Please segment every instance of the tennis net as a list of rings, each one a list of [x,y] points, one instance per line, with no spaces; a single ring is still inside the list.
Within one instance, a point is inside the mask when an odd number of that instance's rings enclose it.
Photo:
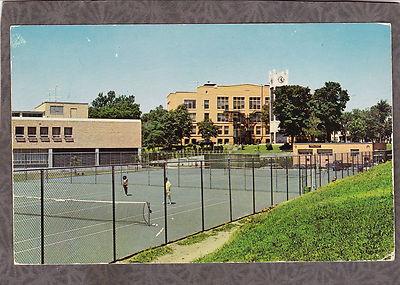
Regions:
[[[49,217],[84,220],[103,221],[113,221],[113,216],[112,212],[113,206],[113,201],[91,200],[44,198],[44,216]],[[150,217],[151,211],[149,202],[117,201],[115,203],[115,221],[118,222],[134,223],[150,225]],[[14,213],[16,214],[32,216],[41,216],[41,198],[32,196],[20,196],[14,195]]]

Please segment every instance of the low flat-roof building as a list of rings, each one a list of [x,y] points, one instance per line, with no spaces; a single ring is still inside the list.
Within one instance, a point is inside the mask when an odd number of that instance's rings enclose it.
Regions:
[[[310,165],[319,164],[323,167],[328,163],[332,163],[335,161],[339,161],[343,163],[361,164],[370,161],[373,155],[374,151],[382,151],[386,150],[386,144],[382,143],[326,143],[312,142],[310,143],[295,143],[293,146],[293,164],[298,165],[298,164],[303,165],[308,164]]]
[[[34,111],[12,111],[12,117],[14,167],[58,167],[76,165],[101,165],[118,163],[135,162],[133,156],[139,153],[141,148],[141,121],[128,119],[98,119],[88,118],[88,103],[45,102],[36,107]]]

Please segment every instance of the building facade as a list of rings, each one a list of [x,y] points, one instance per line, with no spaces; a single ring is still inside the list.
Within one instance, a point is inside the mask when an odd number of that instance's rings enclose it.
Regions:
[[[232,85],[220,85],[209,83],[197,87],[196,91],[192,92],[179,92],[170,93],[167,97],[167,110],[171,110],[176,108],[183,103],[186,106],[192,118],[193,124],[191,139],[185,138],[183,144],[196,143],[203,140],[198,130],[197,123],[209,118],[218,128],[218,134],[217,138],[210,138],[214,143],[221,144],[231,144],[240,143],[240,131],[235,119],[240,113],[246,117],[254,115],[254,120],[251,124],[251,130],[254,143],[263,143],[270,142],[270,134],[269,125],[263,123],[257,113],[261,112],[263,104],[269,106],[270,102],[270,89],[269,85],[244,84]]]
[[[336,160],[342,163],[361,164],[366,163],[372,160],[375,151],[386,151],[386,143],[324,143],[312,142],[310,143],[295,143],[293,146],[293,164],[298,165],[303,165],[310,164],[308,165],[320,164],[323,168],[329,163],[334,163]]]
[[[127,158],[126,156],[140,153],[141,147],[141,120],[111,119],[96,119],[88,118],[88,103],[44,102],[31,111],[12,111],[12,119],[14,167],[65,167],[73,164],[84,165],[99,165],[133,161],[131,157]]]

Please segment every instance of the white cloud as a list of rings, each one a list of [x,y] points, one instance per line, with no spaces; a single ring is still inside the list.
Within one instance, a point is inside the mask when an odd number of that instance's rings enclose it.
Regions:
[[[118,58],[118,53],[115,53],[115,57]]]
[[[14,48],[22,46],[26,44],[26,40],[19,34],[13,34],[11,37],[10,44],[12,48]]]
[[[86,38],[88,42],[90,42],[92,41],[87,37]]]

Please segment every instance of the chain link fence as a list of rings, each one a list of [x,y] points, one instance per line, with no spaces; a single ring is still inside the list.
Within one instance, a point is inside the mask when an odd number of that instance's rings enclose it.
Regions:
[[[16,263],[31,264],[107,263],[116,261],[150,247],[166,244],[261,211],[266,208],[297,197],[333,181],[365,171],[373,166],[391,159],[390,152],[361,152],[356,154],[282,156],[278,157],[236,156],[219,158],[212,156],[201,157],[197,159],[179,158],[166,161],[158,157],[150,161],[118,164],[112,165],[27,169],[14,170],[14,243],[15,259]],[[167,179],[172,188],[168,191]]]

